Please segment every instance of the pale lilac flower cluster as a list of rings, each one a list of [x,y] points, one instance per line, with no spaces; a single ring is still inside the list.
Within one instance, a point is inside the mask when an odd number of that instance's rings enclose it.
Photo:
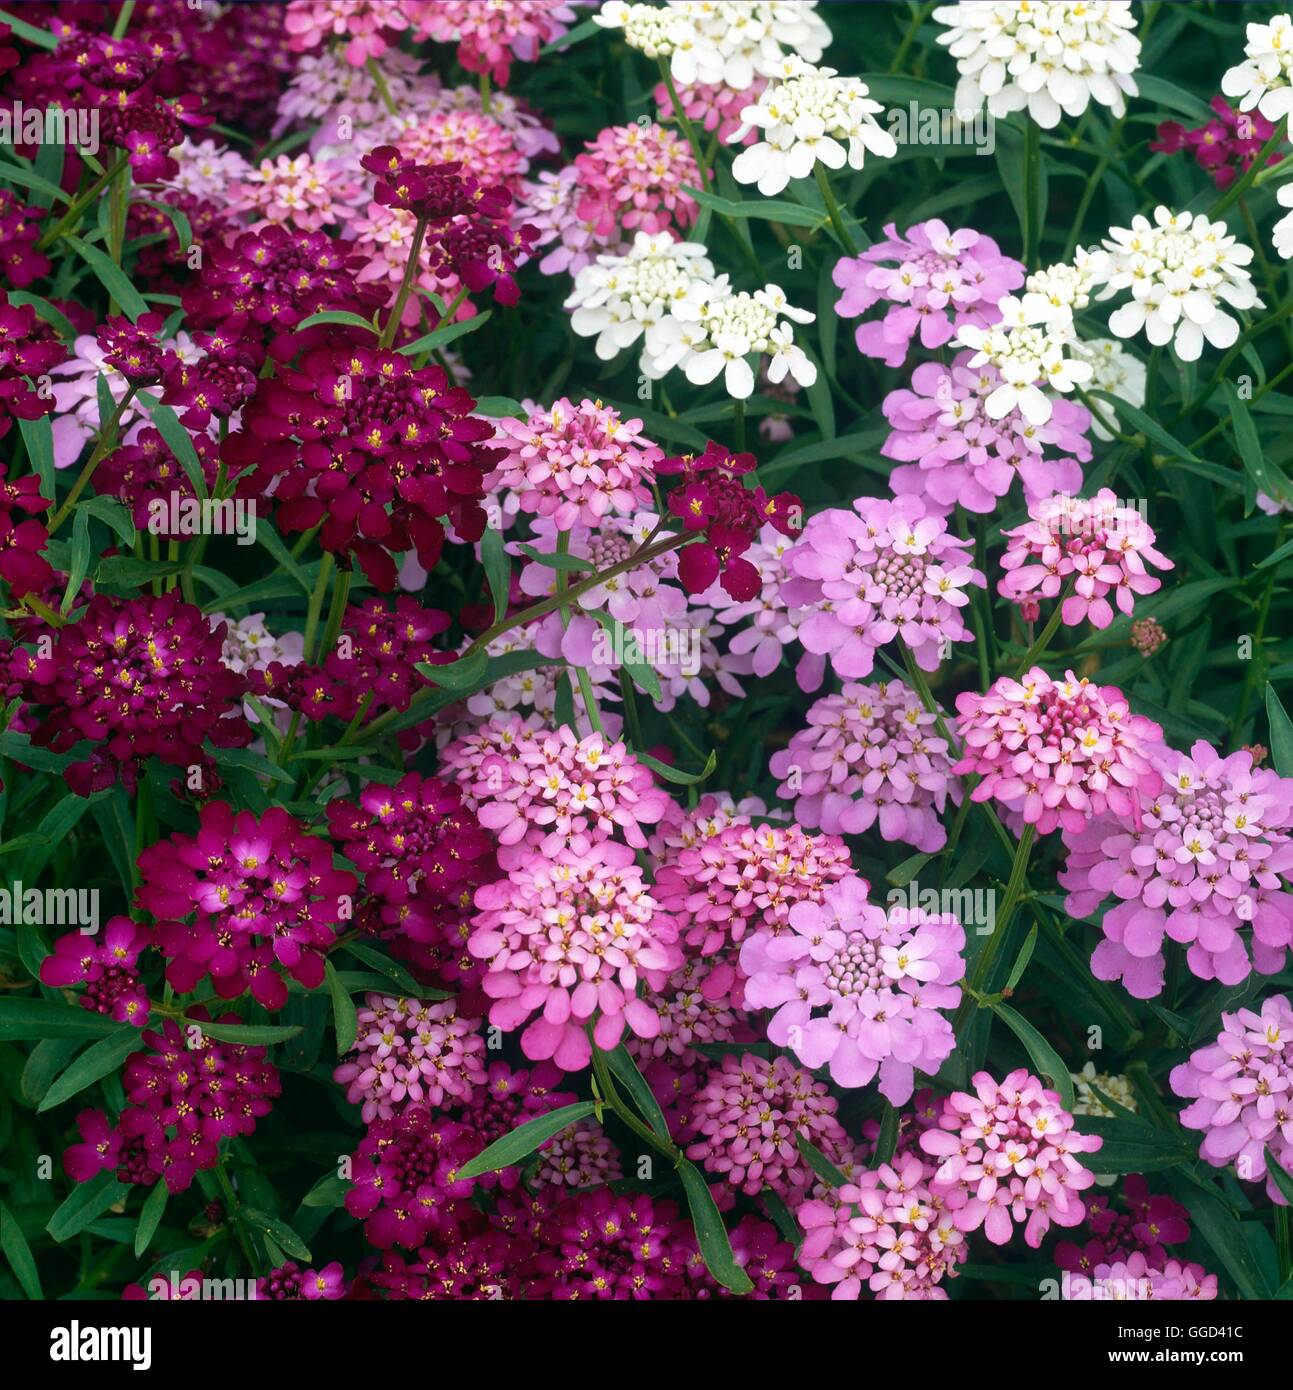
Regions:
[[[655,1037],[661,1027],[656,1011],[636,993],[639,980],[658,991],[681,962],[674,925],[646,888],[632,849],[617,842],[578,836],[551,855],[533,850],[510,870],[508,878],[477,888],[469,953],[486,964],[482,982],[485,994],[493,1000],[488,1021],[509,1032],[530,1020],[521,1035],[521,1049],[530,1060],[551,1060],[568,1072],[589,1066],[591,1047],[586,1025],[595,1021],[593,1039],[602,1051],[615,1049],[627,1028],[643,1038]]]
[[[801,1136],[830,1158],[848,1152],[848,1139],[837,1117],[838,1104],[825,1085],[782,1055],[770,1061],[753,1053],[727,1054],[717,1063],[690,1103],[689,1124],[696,1136],[685,1150],[688,1157],[750,1197],[770,1188],[792,1207],[801,1203],[818,1178],[803,1157],[796,1141]]]
[[[1087,1212],[1081,1193],[1094,1184],[1094,1176],[1078,1156],[1101,1148],[1102,1138],[1075,1131],[1073,1116],[1062,1108],[1058,1094],[1021,1067],[998,1082],[982,1070],[973,1077],[974,1092],[956,1092],[945,1098],[937,1124],[920,1134],[919,1148],[939,1162],[930,1187],[943,1195],[955,1226],[967,1234],[982,1226],[987,1239],[998,1246],[1009,1242],[1015,1224],[1023,1224],[1025,1244],[1037,1249],[1052,1223],[1066,1228],[1080,1224]]]
[[[919,334],[921,346],[932,351],[942,346],[966,323],[985,327],[1000,320],[996,301],[1024,284],[1024,265],[1002,253],[994,239],[971,229],[950,230],[942,219],[933,218],[898,234],[894,223],[885,225],[885,237],[855,257],[841,259],[834,268],[833,281],[843,292],[834,309],[842,317],[856,317],[882,301],[890,305],[883,320],[870,320],[857,326],[855,337],[858,350],[866,356],[882,359],[888,367],[900,367],[907,357],[913,337]]]
[[[1208,1273],[1201,1264],[1173,1259],[1167,1260],[1160,1269],[1151,1263],[1142,1251],[1133,1251],[1123,1259],[1097,1263],[1091,1267],[1089,1274],[1065,1272],[1062,1282],[1062,1298],[1068,1301],[1113,1300],[1126,1301],[1156,1301],[1215,1300],[1217,1296],[1217,1275]]]
[[[754,1033],[745,1025],[746,1015],[732,1000],[733,989],[740,989],[732,971],[723,968],[722,958],[691,955],[647,1001],[659,1016],[660,1032],[648,1041],[631,1040],[627,1047],[635,1056],[650,1058],[672,1057],[682,1067],[701,1065],[703,1059],[696,1046],[736,1041],[738,1032],[753,1039]]]
[[[740,954],[747,1007],[777,1010],[767,1026],[769,1041],[788,1048],[811,1070],[827,1067],[833,1081],[844,1087],[861,1087],[879,1077],[878,1089],[893,1105],[905,1104],[913,1094],[915,1069],[934,1075],[956,1046],[951,1024],[940,1011],[957,1007],[962,997],[964,929],[952,916],[935,917],[897,904],[886,911],[868,900],[869,883],[851,874],[824,889],[820,902],[800,901],[789,909],[789,931],[775,936],[763,930],[745,938]]]
[[[832,1287],[832,1300],[858,1300],[864,1287],[881,1300],[947,1300],[942,1280],[956,1276],[957,1266],[969,1256],[965,1236],[946,1209],[941,1195],[930,1187],[930,1166],[916,1153],[898,1153],[891,1163],[858,1174],[855,1179],[829,1194],[828,1199],[803,1202],[795,1216],[806,1235],[798,1258],[815,1282]]]
[[[1247,1008],[1222,1015],[1222,1028],[1214,1043],[1194,1051],[1188,1061],[1173,1068],[1169,1079],[1174,1093],[1194,1102],[1181,1111],[1180,1122],[1187,1128],[1204,1132],[1199,1155],[1216,1168],[1234,1164],[1238,1177],[1249,1182],[1265,1179],[1269,1200],[1283,1207],[1289,1203],[1268,1170],[1267,1147],[1283,1172],[1293,1177],[1293,1010],[1286,995],[1272,995],[1264,1000],[1259,1013]]]
[[[1061,621],[1072,627],[1087,619],[1098,629],[1107,628],[1115,617],[1108,596],[1113,595],[1120,613],[1132,615],[1135,596],[1151,594],[1161,588],[1161,580],[1147,573],[1146,562],[1160,569],[1174,569],[1173,562],[1154,548],[1155,534],[1139,511],[1122,503],[1109,488],[1102,488],[1089,500],[1062,493],[1029,506],[1029,521],[1015,528],[1002,530],[1007,543],[1000,565],[1006,574],[997,587],[1001,596],[1022,606],[1030,603],[1035,610],[1039,599],[1054,599],[1064,592]]]
[[[876,823],[884,840],[905,842],[924,852],[936,852],[946,843],[947,833],[941,820],[949,795],[959,805],[960,784],[952,775],[947,742],[934,732],[935,717],[906,685],[896,680],[874,684],[846,683],[840,693],[822,696],[807,710],[806,727],[795,732],[787,748],[772,754],[770,770],[780,780],[777,796],[794,802],[795,820],[806,828],[837,834],[862,834]]]
[[[1135,998],[1152,998],[1164,987],[1164,937],[1188,946],[1187,963],[1194,975],[1234,986],[1255,970],[1268,975],[1281,970],[1293,938],[1293,839],[1293,780],[1254,766],[1252,754],[1244,748],[1225,757],[1201,740],[1186,755],[1164,746],[1150,758],[1161,777],[1161,790],[1143,800],[1138,821],[1119,813],[1087,818],[1064,831],[1067,860],[1058,882],[1069,891],[1064,908],[1074,918],[1090,918],[1111,895],[1119,901],[1101,917],[1103,940],[1092,955],[1091,968],[1097,979],[1119,979]]]
[[[984,695],[969,690],[957,695],[957,728],[963,755],[952,771],[981,776],[971,796],[976,803],[993,799],[1044,835],[1060,827],[1076,832],[1107,810],[1126,820],[1138,816],[1141,808],[1163,785],[1150,755],[1162,738],[1162,729],[1146,717],[1132,713],[1125,697],[1115,686],[1102,687],[1068,673],[1057,681],[1038,666],[1017,680],[1001,676]]]
[[[486,1083],[484,1039],[480,1035],[480,1019],[459,1018],[454,1000],[436,1003],[369,993],[357,1013],[356,1056],[334,1069],[333,1080],[347,1088],[347,1101],[362,1105],[363,1123],[388,1119],[405,1105],[422,1103],[436,1108],[471,1101],[474,1089]]]
[[[891,391],[881,406],[891,431],[880,452],[900,465],[889,474],[893,491],[923,496],[930,510],[948,513],[958,504],[975,513],[993,512],[1018,478],[1028,502],[1058,492],[1076,493],[1082,485],[1082,465],[1090,460],[1093,448],[1085,436],[1093,423],[1085,406],[1057,397],[1053,399],[1050,419],[1040,426],[1029,422],[1017,408],[994,420],[983,407],[1002,381],[999,372],[989,364],[971,368],[969,352],[960,352],[949,366],[934,362],[921,363],[912,374],[911,388]]]
[[[317,161],[307,152],[291,157],[282,153],[275,159],[265,159],[245,172],[228,190],[231,211],[254,214],[253,229],[259,229],[268,223],[284,224],[294,231],[319,231],[325,227],[345,224],[354,216],[357,208],[368,203],[368,193],[363,183],[342,161],[323,159]]]
[[[549,408],[536,410],[523,420],[511,417],[500,420],[495,443],[508,450],[486,482],[486,488],[504,487],[518,492],[521,509],[533,515],[551,518],[558,531],[568,531],[578,522],[594,528],[607,513],[629,514],[652,499],[648,485],[664,452],[643,435],[641,419],[623,419],[617,410],[586,398],[577,406],[564,396]]]
[[[595,732],[581,739],[567,725],[553,730],[533,729],[516,715],[491,721],[477,736],[451,743],[441,754],[442,771],[462,787],[465,805],[476,811],[481,824],[494,833],[499,845],[499,863],[507,871],[529,860],[532,850],[548,856],[589,836],[599,840],[619,833],[630,847],[646,847],[645,827],[654,826],[667,812],[671,800],[649,771],[624,745]]]
[[[893,499],[857,498],[853,512],[831,509],[812,516],[786,560],[792,579],[784,588],[789,604],[828,602],[804,618],[797,633],[806,650],[827,657],[836,674],[847,680],[871,675],[877,650],[900,637],[922,670],[934,671],[946,654],[947,644],[972,638],[961,614],[970,601],[966,585],[987,586],[983,574],[968,563],[971,542],[949,535],[945,518],[932,513],[920,497],[904,496]]]

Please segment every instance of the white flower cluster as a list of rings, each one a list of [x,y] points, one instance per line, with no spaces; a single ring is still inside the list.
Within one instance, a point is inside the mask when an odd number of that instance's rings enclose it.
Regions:
[[[1093,99],[1122,117],[1126,96],[1139,94],[1133,74],[1140,64],[1140,45],[1129,0],[1005,0],[999,4],[981,0],[964,0],[934,9],[933,19],[949,28],[938,39],[956,60],[960,78],[954,102],[958,111],[975,111],[985,102],[994,118],[1025,109],[1040,127],[1053,128],[1064,114],[1078,118]]]
[[[1273,243],[1277,254],[1286,259],[1293,258],[1293,211],[1276,222],[1272,230]],[[1276,191],[1276,197],[1280,206],[1293,209],[1293,182],[1287,182],[1278,187]]]
[[[1077,354],[1072,311],[1067,305],[1055,305],[1046,294],[1033,292],[1018,298],[1006,295],[997,302],[1002,321],[986,328],[966,324],[960,330],[956,342],[975,350],[969,366],[993,365],[1002,381],[987,397],[983,406],[989,418],[999,420],[1017,408],[1031,425],[1040,426],[1050,420],[1054,406],[1042,389],[1043,384],[1064,394],[1091,377],[1092,367]]]
[[[896,152],[895,138],[874,119],[884,108],[869,97],[867,85],[857,79],[840,77],[834,69],[815,67],[792,54],[780,64],[779,77],[764,90],[757,102],[742,109],[742,125],[730,136],[730,143],[740,143],[753,128],[761,131],[763,138],[737,155],[731,172],[739,184],[757,183],[760,193],[770,197],[782,191],[790,180],[810,176],[818,162],[830,169],[862,168],[867,150],[880,157],[892,157]]]
[[[768,355],[767,376],[775,385],[789,373],[801,387],[814,384],[818,369],[794,342],[791,324],[780,321],[783,317],[799,323],[810,323],[816,315],[789,305],[781,288],[771,283],[756,292],[732,291],[725,274],[709,286],[697,286],[673,307],[671,313],[647,331],[642,367],[647,375],[655,380],[679,366],[692,384],[707,384],[723,372],[726,391],[736,400],[752,395],[756,378],[747,358],[752,354]]]
[[[716,273],[703,244],[676,241],[666,232],[654,235],[638,232],[629,251],[622,255],[602,255],[579,271],[565,307],[572,310],[572,328],[581,336],[598,338],[595,347],[598,358],[609,360],[634,343],[651,326],[660,322],[696,285],[710,285]]]
[[[1073,345],[1075,354],[1090,364],[1092,371],[1089,389],[1102,391],[1120,398],[1138,409],[1145,403],[1147,374],[1145,364],[1112,339],[1077,340]],[[1097,412],[1093,417],[1091,431],[1097,438],[1107,441],[1114,437]]]
[[[1101,282],[1108,257],[1106,252],[1100,250],[1088,251],[1078,246],[1072,263],[1061,262],[1029,275],[1025,282],[1025,292],[1043,295],[1057,311],[1078,312],[1088,306],[1092,289]]]
[[[1230,348],[1238,338],[1239,322],[1223,309],[1223,304],[1242,311],[1262,306],[1246,268],[1254,253],[1226,233],[1226,224],[1186,212],[1175,214],[1159,205],[1152,224],[1142,215],[1134,216],[1131,228],[1113,228],[1104,244],[1110,255],[1101,275],[1104,285],[1098,297],[1103,301],[1128,288],[1134,297],[1111,315],[1108,327],[1118,338],[1131,338],[1143,330],[1153,346],[1171,345],[1181,361],[1198,360],[1205,340],[1215,348]]]
[[[816,0],[669,0],[664,6],[611,0],[593,18],[602,27],[623,29],[626,42],[649,58],[668,57],[672,79],[680,86],[721,84],[738,91],[748,90],[756,76],[774,76],[787,52],[817,62],[830,40],[830,30],[816,12]]]
[[[1269,24],[1248,23],[1245,61],[1227,70],[1222,78],[1221,89],[1228,98],[1239,98],[1240,111],[1248,111],[1255,107],[1269,120],[1278,122],[1293,112],[1293,19],[1286,13],[1272,18]]]

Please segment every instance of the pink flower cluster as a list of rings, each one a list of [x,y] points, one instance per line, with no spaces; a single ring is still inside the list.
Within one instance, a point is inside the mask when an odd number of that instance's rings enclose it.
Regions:
[[[1169,1079],[1174,1093],[1194,1102],[1181,1111],[1180,1121],[1187,1128],[1204,1132],[1199,1155],[1215,1168],[1233,1164],[1240,1178],[1251,1182],[1265,1178],[1267,1195],[1276,1205],[1289,1205],[1268,1169],[1267,1147],[1283,1172],[1293,1176],[1293,1010],[1286,995],[1271,995],[1264,1000],[1259,1013],[1247,1008],[1222,1015],[1222,1028],[1214,1043],[1194,1051],[1188,1061],[1173,1068]]]
[[[834,308],[841,317],[856,317],[882,301],[890,305],[883,319],[861,323],[854,334],[858,351],[896,368],[902,365],[918,332],[922,346],[932,351],[946,344],[963,325],[986,327],[1001,321],[996,301],[1024,284],[1024,265],[1003,254],[994,240],[971,229],[950,230],[941,219],[933,218],[898,234],[894,224],[885,225],[885,237],[855,257],[838,260],[833,273],[834,284],[844,291]]]
[[[522,1051],[532,1060],[551,1059],[567,1072],[589,1065],[591,1049],[585,1025],[594,1022],[593,1037],[599,1049],[610,1050],[619,1044],[626,1026],[640,1037],[653,1038],[661,1028],[657,1013],[635,993],[640,978],[657,990],[681,961],[674,926],[645,887],[632,850],[627,845],[575,835],[561,848],[551,853],[532,851],[510,869],[509,878],[477,889],[474,928],[467,944],[471,955],[487,963],[482,988],[492,1000],[489,1022],[509,1032],[531,1019],[521,1036]]]
[[[769,83],[766,77],[755,75],[747,88],[739,90],[721,82],[713,84],[698,82],[676,88],[684,114],[692,124],[716,136],[721,144],[729,145],[737,131],[743,128],[741,113],[746,106],[756,104]],[[663,81],[655,87],[653,94],[661,119],[673,119],[675,111],[673,96]],[[739,143],[743,145],[753,144],[758,137],[757,127],[747,127]]]
[[[680,938],[692,952],[718,961],[706,987],[709,998],[730,992],[738,1003],[738,974],[733,950],[749,933],[765,929],[774,936],[788,931],[789,912],[797,901],[819,901],[827,885],[851,873],[848,847],[835,835],[807,835],[797,826],[752,825],[742,819],[702,842],[661,860],[653,889],[663,911],[675,919]]]
[[[432,0],[419,6],[417,18],[419,36],[446,43],[458,43],[457,60],[464,69],[489,76],[500,87],[508,85],[512,61],[534,62],[538,57],[540,48],[558,40],[577,16],[568,0],[508,0],[505,5],[492,0]]]
[[[1036,666],[1017,680],[1001,676],[984,695],[969,690],[957,696],[957,727],[964,753],[953,769],[958,774],[978,774],[981,778],[971,795],[975,802],[995,800],[1044,835],[1060,827],[1076,833],[1107,809],[1122,819],[1138,818],[1142,802],[1157,794],[1163,782],[1149,755],[1162,738],[1160,726],[1133,712],[1117,687],[1099,687],[1070,673],[1060,682]]]
[[[1001,596],[1020,605],[1026,621],[1037,621],[1039,599],[1053,599],[1065,591],[1061,618],[1066,625],[1075,626],[1088,618],[1097,629],[1107,628],[1115,616],[1107,595],[1113,594],[1119,610],[1128,616],[1133,613],[1134,596],[1153,593],[1161,587],[1161,580],[1146,573],[1146,562],[1160,569],[1174,569],[1173,562],[1154,548],[1155,534],[1137,509],[1124,505],[1109,488],[1101,488],[1090,500],[1060,494],[1029,505],[1029,522],[1002,532],[1008,543],[1000,564],[1007,573],[997,587]]]
[[[695,200],[681,190],[700,185],[696,162],[683,136],[656,124],[605,127],[575,160],[581,192],[576,211],[580,219],[590,225],[598,238],[629,241],[637,229],[653,234],[675,227],[685,228],[695,221],[698,209]]]
[[[989,1242],[1007,1244],[1015,1224],[1025,1224],[1024,1239],[1031,1248],[1038,1248],[1052,1222],[1065,1228],[1080,1224],[1086,1213],[1080,1193],[1094,1184],[1094,1175],[1082,1164],[1079,1155],[1096,1151],[1103,1145],[1100,1137],[1076,1132],[1072,1115],[1062,1109],[1058,1095],[1024,1069],[1016,1069],[998,1083],[985,1071],[973,1076],[974,1092],[956,1092],[945,1098],[936,1126],[925,1130],[919,1138],[920,1148],[940,1162],[931,1186],[945,1193],[947,1206],[958,1229],[968,1233],[982,1226]]]
[[[793,733],[788,748],[775,752],[769,764],[773,775],[782,780],[776,795],[792,802],[798,824],[840,835],[864,833],[876,823],[885,841],[902,841],[924,852],[936,852],[946,843],[947,833],[941,820],[948,798],[960,803],[960,785],[952,775],[947,742],[933,733],[935,718],[907,686],[895,680],[874,684],[846,683],[840,693],[822,696],[807,710],[806,727]]]
[[[558,531],[567,532],[578,522],[594,528],[607,513],[627,514],[650,502],[654,468],[664,451],[643,436],[641,419],[624,420],[616,410],[585,398],[577,407],[563,397],[546,410],[534,410],[525,421],[511,417],[500,421],[496,443],[507,451],[485,483],[486,487],[514,489],[519,495],[520,507],[529,514],[552,519]]]
[[[914,1090],[914,1069],[934,1075],[956,1046],[950,1022],[939,1012],[960,1004],[965,936],[961,925],[951,916],[936,917],[897,904],[887,913],[868,899],[868,881],[852,875],[824,888],[820,902],[800,901],[789,909],[789,931],[776,935],[763,931],[747,936],[739,952],[747,1007],[776,1009],[766,1032],[771,1043],[788,1048],[811,1070],[827,1067],[833,1081],[844,1087],[864,1087],[879,1075],[879,1091],[894,1105],[906,1104]]]
[[[344,55],[351,66],[362,67],[371,58],[379,60],[399,33],[408,29],[416,6],[408,0],[290,0],[283,21],[290,47],[296,52],[305,52],[327,44],[334,39],[345,39]]]
[[[516,715],[492,720],[475,735],[449,745],[441,755],[442,768],[462,786],[466,805],[476,810],[481,825],[497,834],[500,867],[509,870],[530,859],[534,850],[547,857],[579,840],[609,838],[618,831],[633,848],[646,847],[645,827],[656,824],[668,811],[672,801],[650,772],[624,745],[595,732],[581,739],[567,725],[555,730],[534,730]]]
[[[1119,979],[1136,998],[1152,998],[1164,987],[1164,937],[1188,946],[1187,964],[1196,976],[1234,986],[1255,970],[1269,975],[1281,969],[1293,937],[1293,839],[1293,780],[1254,766],[1252,753],[1242,749],[1224,758],[1201,740],[1186,754],[1162,746],[1150,759],[1161,778],[1161,790],[1144,802],[1138,822],[1118,813],[1094,816],[1064,830],[1067,860],[1058,882],[1068,890],[1064,909],[1075,918],[1091,917],[1111,895],[1118,901],[1101,918],[1104,939],[1092,955],[1091,968],[1097,979]],[[1251,964],[1245,937],[1251,928]]]
[[[369,993],[357,1014],[356,1057],[337,1066],[332,1079],[347,1088],[347,1101],[361,1105],[364,1124],[378,1117],[386,1119],[408,1103],[425,1103],[433,1107],[468,1100],[475,1088],[485,1084],[484,1040],[480,1035],[480,1019],[459,1018],[455,1000],[436,1003]]]
[[[830,509],[811,516],[786,561],[792,579],[783,587],[786,599],[791,605],[827,601],[799,625],[798,638],[809,652],[827,656],[836,674],[847,680],[870,676],[878,649],[901,637],[922,670],[935,671],[943,657],[944,644],[971,639],[961,613],[970,600],[965,585],[987,586],[983,574],[968,563],[970,543],[948,533],[946,519],[932,512],[920,497],[902,496],[894,500],[858,498],[852,512]]]
[[[752,1052],[738,1057],[728,1052],[691,1099],[690,1126],[696,1135],[686,1148],[687,1156],[747,1195],[756,1196],[768,1187],[794,1208],[818,1180],[795,1142],[800,1136],[833,1160],[848,1151],[848,1139],[836,1115],[838,1104],[825,1085],[781,1055],[770,1061]]]
[[[993,366],[969,367],[970,353],[962,351],[949,367],[933,361],[919,365],[912,374],[911,388],[892,391],[884,399],[882,410],[892,430],[879,452],[900,464],[889,475],[893,491],[923,496],[931,510],[949,513],[957,504],[974,513],[993,513],[1018,476],[1028,503],[1058,492],[1076,493],[1082,487],[1082,465],[1091,459],[1093,449],[1086,436],[1092,421],[1085,407],[1055,395],[1051,417],[1043,426],[1032,425],[1016,407],[1000,419],[989,419],[983,404],[1002,382]]]

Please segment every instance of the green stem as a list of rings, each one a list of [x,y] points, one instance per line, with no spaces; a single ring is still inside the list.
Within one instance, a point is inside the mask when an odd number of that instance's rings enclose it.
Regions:
[[[670,97],[674,118],[682,130],[691,149],[697,166],[701,188],[708,192],[711,186],[702,149],[693,125],[686,115],[673,79],[668,59],[662,56],[658,58],[659,70]]]
[[[926,0],[926,3],[917,5],[911,21],[898,47],[888,70],[891,75],[902,72],[903,63],[920,27],[936,7],[938,0]]]
[[[1016,681],[1033,666],[1043,655],[1062,623],[1063,606],[1068,594],[1064,593],[1056,597],[1054,610],[1044,629],[1030,647],[1021,660],[1015,674]]]
[[[112,39],[121,39],[127,31],[136,4],[136,0],[125,0],[118,14],[111,33]]]
[[[1034,120],[1027,119],[1025,125],[1025,182],[1024,195],[1025,201],[1024,258],[1027,268],[1031,271],[1037,270],[1042,226],[1046,210],[1041,206],[1041,169],[1040,128]]]
[[[1282,117],[1276,124],[1272,134],[1247,170],[1214,204],[1207,213],[1208,218],[1214,221],[1233,204],[1244,196],[1267,164],[1269,158],[1285,140],[1285,121]]]
[[[1246,670],[1239,703],[1231,731],[1231,743],[1237,743],[1243,729],[1259,669],[1264,671],[1265,663],[1263,643],[1274,591],[1276,572],[1280,566],[1272,566],[1265,584],[1253,636],[1253,648]],[[1276,549],[1282,544],[1284,528],[1281,522],[1277,534]]]
[[[332,552],[325,551],[321,559],[316,581],[308,602],[306,623],[304,631],[303,654],[306,661],[311,662],[315,661],[318,655],[315,644],[324,595],[326,594],[334,562]]]
[[[733,418],[734,448],[737,453],[744,453],[746,446],[746,410],[744,400],[735,398],[732,402]]]
[[[410,252],[396,299],[382,333],[379,345],[380,349],[388,349],[392,346],[400,325],[404,311],[420,268],[420,256],[427,225],[426,219],[419,218],[416,223],[414,235],[410,247]]]
[[[576,668],[576,677],[588,722],[593,731],[604,734],[604,728],[591,678],[586,668],[581,665]],[[572,616],[568,593],[569,587],[569,572],[563,569],[557,569],[555,586],[557,594],[562,599],[561,618],[564,629],[568,628]],[[557,553],[564,556],[569,553],[570,531],[562,531],[558,537]]]
[[[1289,1206],[1275,1206],[1276,1246],[1281,1288],[1293,1275],[1293,1258],[1290,1246],[1290,1219]]]
[[[492,110],[491,87],[490,75],[488,71],[482,71],[479,75],[479,87],[481,102],[481,110],[486,115],[490,115]]]
[[[352,571],[348,569],[339,569],[333,591],[328,619],[319,648],[318,659],[321,660],[336,644],[344,616],[352,580]]]
[[[101,460],[115,444],[116,432],[122,418],[134,396],[136,388],[132,383],[118,403],[99,436],[99,440],[68,495],[48,526],[48,533],[51,537],[64,522],[93,476]]]
[[[815,177],[834,232],[841,245],[850,256],[858,256],[858,250],[856,242],[845,225],[839,205],[831,188],[825,166],[819,162],[814,165]]]
[[[366,66],[382,101],[388,113],[397,116],[398,112],[384,75],[379,65],[374,57],[369,56]]]
[[[1016,846],[1003,902],[996,915],[994,930],[976,959],[964,998],[958,1010],[953,1026],[958,1035],[975,1001],[974,994],[983,992],[990,978],[993,965],[1008,934],[1008,927],[1027,883],[1027,869],[1036,832],[1035,825],[1027,824]]]
[[[128,156],[122,155],[116,162],[106,169],[90,186],[86,191],[78,196],[59,220],[37,241],[36,250],[45,251],[74,224],[78,221],[81,214],[97,197],[101,190],[123,170],[128,167]]]
[[[624,711],[626,729],[631,748],[635,751],[642,751],[644,747],[640,717],[633,682],[627,671],[622,668],[618,674]]]
[[[598,1090],[604,1102],[637,1137],[663,1155],[676,1167],[682,1162],[683,1154],[669,1139],[658,1135],[629,1109],[619,1095],[603,1053],[594,1044],[592,1051],[592,1067]]]
[[[1293,362],[1290,362],[1273,377],[1253,392],[1252,400],[1256,401],[1280,384],[1293,372]],[[1197,453],[1200,448],[1221,433],[1228,419],[1219,422],[1190,444],[1191,452]]]
[[[127,163],[120,177],[113,179],[108,187],[109,203],[108,251],[114,265],[121,267],[129,202],[130,167]],[[119,307],[114,297],[109,297],[108,314],[116,313]]]

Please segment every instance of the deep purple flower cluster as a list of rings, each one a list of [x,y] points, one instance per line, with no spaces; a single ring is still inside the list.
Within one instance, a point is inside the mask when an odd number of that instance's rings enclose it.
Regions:
[[[178,834],[149,846],[139,858],[138,904],[156,917],[157,948],[170,959],[166,979],[181,993],[191,992],[208,975],[221,998],[232,999],[248,991],[264,1008],[279,1009],[287,1002],[287,985],[274,966],[279,965],[306,990],[316,988],[324,979],[324,954],[353,916],[357,884],[353,875],[334,868],[332,848],[279,806],[272,806],[259,818],[250,811],[236,811],[225,802],[209,802],[202,808],[197,836]]]
[[[76,1182],[87,1182],[101,1171],[116,1169],[119,1181],[152,1186],[160,1177],[172,1194],[188,1189],[198,1171],[215,1167],[221,1139],[252,1134],[281,1091],[278,1071],[267,1059],[267,1048],[216,1041],[201,1026],[209,1020],[204,1012],[182,1020],[165,1019],[161,1031],[144,1031],[142,1040],[148,1050],[132,1054],[126,1061],[122,1081],[128,1105],[113,1128],[102,1111],[87,1110],[77,1118],[82,1142],[71,1146],[63,1155],[64,1169]],[[232,1013],[218,1020],[221,1024],[241,1024],[243,1020]]]
[[[66,359],[67,353],[44,321],[39,319],[31,305],[12,305],[7,296],[0,291],[0,439],[9,433],[14,419],[33,420],[52,412],[54,405],[53,393],[41,394],[26,378],[38,378]]]
[[[151,943],[151,933],[127,916],[115,916],[105,923],[101,934],[93,936],[76,931],[55,940],[53,952],[41,963],[40,976],[42,983],[53,988],[66,988],[80,983],[88,986],[78,1000],[82,1007],[141,1028],[147,1023],[150,1010],[146,989],[139,977],[138,962],[141,951]]]
[[[48,540],[48,531],[37,515],[51,507],[51,500],[40,495],[41,481],[33,474],[8,480],[6,466],[0,462],[0,579],[7,582],[14,597],[43,589],[55,574],[42,552]]]
[[[502,455],[485,444],[494,434],[493,424],[470,414],[476,403],[464,389],[451,386],[441,366],[413,367],[408,356],[378,349],[335,346],[311,350],[294,366],[263,382],[244,414],[243,432],[230,438],[225,454],[240,467],[254,465],[265,479],[274,478],[279,525],[291,533],[318,528],[322,548],[360,566],[377,588],[390,592],[397,578],[393,555],[413,550],[427,571],[437,564],[447,534],[441,518],[447,517],[458,540],[475,541],[484,533],[484,478]]]
[[[252,737],[238,706],[245,682],[220,662],[225,625],[213,630],[204,615],[174,590],[162,596],[121,599],[96,594],[78,620],[58,629],[49,656],[16,651],[13,659],[25,669],[27,698],[48,711],[32,741],[61,754],[85,739],[96,745],[88,759],[69,765],[63,776],[80,796],[111,785],[119,778],[132,791],[143,762],[152,755],[171,766],[196,769],[207,792],[216,782],[213,764],[202,746],[206,739],[219,749],[244,745]]]

